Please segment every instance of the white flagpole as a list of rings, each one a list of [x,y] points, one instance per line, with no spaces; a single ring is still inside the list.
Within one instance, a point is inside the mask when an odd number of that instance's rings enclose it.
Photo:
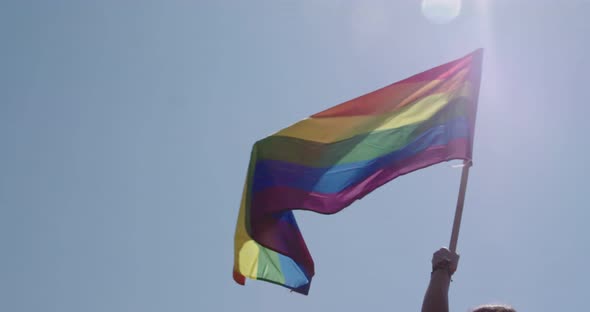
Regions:
[[[471,161],[464,161],[464,165],[462,171],[460,186],[457,203],[454,219],[449,248],[450,252],[456,252],[458,238],[461,222],[465,196],[468,178],[469,170],[471,166]]]

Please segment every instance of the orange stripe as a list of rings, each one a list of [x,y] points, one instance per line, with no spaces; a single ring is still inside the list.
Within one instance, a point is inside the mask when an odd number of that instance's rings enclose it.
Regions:
[[[445,64],[372,92],[343,103],[311,116],[315,118],[338,117],[366,115],[377,115],[396,110],[423,97],[436,93],[445,93],[455,90],[458,80],[464,81],[468,79],[468,75],[473,59],[482,51],[479,50],[461,59]]]
[[[346,139],[358,135],[384,130],[402,127],[408,125],[425,121],[433,116],[442,109],[452,100],[459,97],[473,98],[473,86],[468,82],[463,82],[458,85],[455,92],[433,94],[422,98],[410,105],[408,105],[397,111],[376,115],[351,116],[324,118],[307,118],[297,123],[274,134],[274,136],[280,136],[291,137],[321,143],[331,143]]]

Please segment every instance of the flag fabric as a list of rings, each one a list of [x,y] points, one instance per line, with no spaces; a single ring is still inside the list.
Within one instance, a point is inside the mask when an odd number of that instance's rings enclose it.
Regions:
[[[246,277],[275,283],[307,295],[314,272],[314,264],[293,214],[293,210],[307,210],[325,214],[336,213],[380,186],[397,177],[428,166],[453,159],[471,160],[483,51],[479,49],[464,57],[426,71],[318,113],[257,142],[253,146],[239,212],[235,238],[235,255],[233,275],[236,282],[244,285]]]

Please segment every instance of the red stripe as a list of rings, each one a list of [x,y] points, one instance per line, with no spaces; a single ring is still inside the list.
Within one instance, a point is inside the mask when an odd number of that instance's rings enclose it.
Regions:
[[[236,271],[234,269],[233,274],[233,278],[235,282],[241,285],[245,285],[245,277]]]
[[[319,113],[312,115],[313,118],[319,118],[353,116],[368,115],[376,115],[395,110],[429,94],[445,92],[457,87],[453,85],[445,84],[444,81],[450,78],[462,69],[470,67],[479,60],[482,50],[480,49],[460,59],[439,66],[372,92],[335,106]],[[440,85],[424,90],[420,89],[434,80],[441,80]]]

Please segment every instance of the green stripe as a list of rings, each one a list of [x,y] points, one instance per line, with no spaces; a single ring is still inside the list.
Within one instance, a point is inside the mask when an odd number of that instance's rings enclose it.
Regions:
[[[372,159],[394,151],[404,146],[430,128],[443,124],[450,120],[462,116],[467,117],[466,108],[470,98],[460,97],[448,103],[448,104],[432,118],[422,122],[408,125],[397,128],[367,133],[344,140],[328,144],[288,137],[278,136],[271,136],[257,142],[259,160],[263,159],[272,160],[278,160],[313,167],[327,167],[336,165]]]
[[[280,269],[280,263],[279,256],[276,252],[265,247],[256,242],[259,250],[258,259],[258,264],[257,278],[262,279],[280,284],[285,284],[285,279]],[[248,234],[251,235],[250,211],[252,180],[254,173],[256,161],[258,160],[260,149],[256,143],[252,149],[247,175],[245,207],[245,224]]]
[[[285,284],[285,279],[281,271],[279,257],[277,253],[271,250],[259,245],[260,251],[258,261],[258,270],[257,274],[259,278],[275,282],[281,284]]]

